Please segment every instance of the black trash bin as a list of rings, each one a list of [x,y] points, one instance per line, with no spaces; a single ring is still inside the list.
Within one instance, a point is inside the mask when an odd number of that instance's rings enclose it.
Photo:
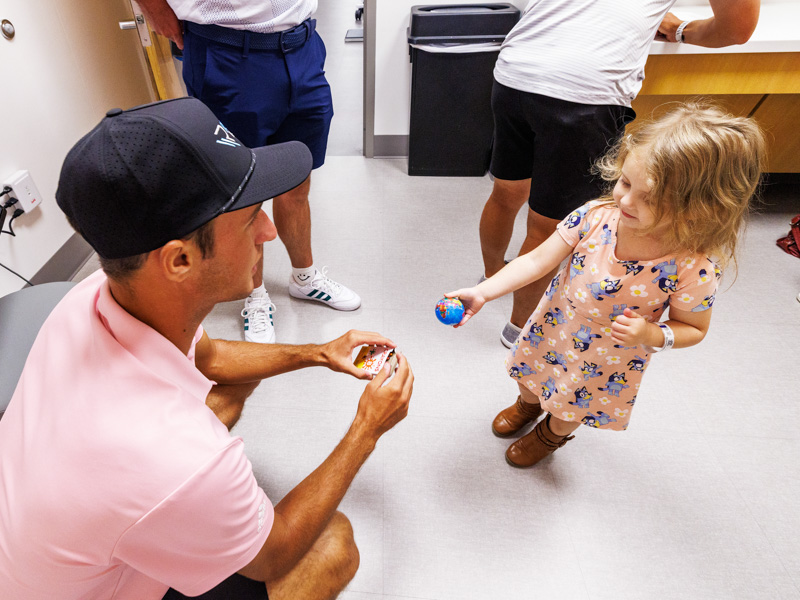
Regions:
[[[494,67],[501,42],[519,19],[519,10],[511,4],[471,4],[467,5],[432,5],[412,7],[408,36],[412,75],[408,174],[413,175],[454,176],[483,176],[489,168],[493,128],[491,108],[491,94]]]

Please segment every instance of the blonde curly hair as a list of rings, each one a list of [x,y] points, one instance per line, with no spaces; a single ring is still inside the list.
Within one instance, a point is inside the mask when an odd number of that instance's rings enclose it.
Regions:
[[[649,198],[655,217],[653,229],[666,219],[670,222],[664,241],[671,252],[682,251],[707,255],[724,267],[731,258],[736,263],[737,239],[746,219],[751,201],[757,192],[765,163],[766,145],[764,133],[753,119],[733,116],[712,105],[693,102],[679,105],[661,118],[636,128],[633,133],[623,136],[608,153],[595,164],[595,172],[608,182],[612,182],[602,200],[613,203],[612,186],[620,177],[623,164],[629,154],[634,153],[646,171],[651,187]]]

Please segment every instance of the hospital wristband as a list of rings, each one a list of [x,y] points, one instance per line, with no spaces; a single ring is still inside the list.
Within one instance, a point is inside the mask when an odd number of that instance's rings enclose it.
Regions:
[[[678,43],[684,43],[683,32],[685,28],[691,21],[684,21],[677,27],[675,35],[676,41]]]
[[[664,344],[660,347],[647,347],[649,352],[658,352],[662,351],[667,350],[673,347],[675,340],[674,333],[668,325],[664,323],[656,323],[657,326],[661,328],[664,336]]]

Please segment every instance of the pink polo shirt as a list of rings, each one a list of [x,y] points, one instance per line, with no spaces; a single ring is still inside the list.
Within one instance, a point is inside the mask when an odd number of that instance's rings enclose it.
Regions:
[[[112,296],[102,271],[76,286],[52,312],[36,339],[10,405],[0,423],[0,596],[3,600],[160,599],[170,586],[191,597],[206,591],[251,562],[265,541],[273,523],[273,507],[255,480],[240,437],[233,437],[204,403],[212,384],[194,366],[194,352],[203,330],[199,327],[187,358],[164,337],[120,308]]]

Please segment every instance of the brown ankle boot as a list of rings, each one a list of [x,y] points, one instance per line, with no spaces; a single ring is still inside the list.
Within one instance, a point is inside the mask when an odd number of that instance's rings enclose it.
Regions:
[[[574,435],[564,436],[559,436],[553,433],[549,424],[552,415],[548,414],[546,418],[538,423],[532,431],[512,444],[506,451],[506,460],[511,466],[523,468],[532,466],[574,438]]]
[[[542,413],[541,405],[537,404],[531,404],[524,402],[520,396],[518,396],[516,403],[500,412],[495,418],[492,424],[492,432],[498,437],[504,438],[512,436],[529,423],[537,419]]]

